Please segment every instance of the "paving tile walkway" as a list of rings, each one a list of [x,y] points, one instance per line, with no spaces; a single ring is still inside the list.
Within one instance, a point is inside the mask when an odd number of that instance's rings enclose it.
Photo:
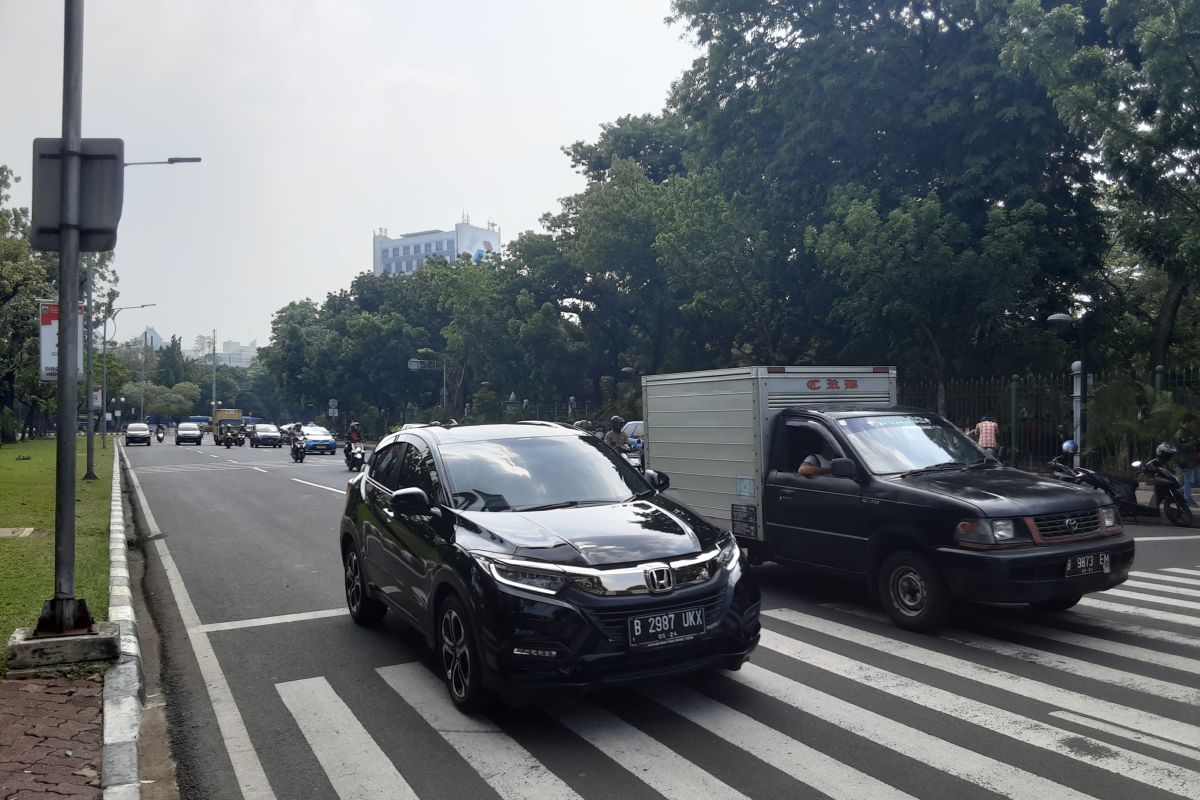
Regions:
[[[98,674],[79,678],[39,678],[0,680],[0,800],[101,800],[100,775],[102,751],[102,676]]]

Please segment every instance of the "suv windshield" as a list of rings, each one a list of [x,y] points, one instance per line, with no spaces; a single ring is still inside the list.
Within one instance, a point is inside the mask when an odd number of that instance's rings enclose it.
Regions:
[[[838,420],[838,424],[868,468],[876,474],[896,473],[933,467],[965,465],[982,461],[987,456],[975,444],[957,429],[939,417],[922,415],[881,415],[868,417],[856,417]]]
[[[540,436],[534,437],[444,444],[441,449],[455,508],[464,510],[513,511],[621,502],[648,491],[647,484],[627,462],[599,440],[589,436]]]
[[[278,432],[278,428],[272,424],[257,424],[255,427],[255,431],[259,433],[271,433]]]

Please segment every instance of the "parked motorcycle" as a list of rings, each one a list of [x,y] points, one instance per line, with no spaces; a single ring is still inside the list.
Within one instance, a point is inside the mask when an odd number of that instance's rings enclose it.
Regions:
[[[361,443],[355,442],[350,445],[348,450],[346,450],[344,456],[347,467],[349,471],[360,472],[365,462],[365,449]]]
[[[296,463],[302,463],[305,456],[304,443],[302,438],[293,436],[290,449],[291,456]]]
[[[1153,459],[1147,462],[1133,461],[1132,466],[1136,477],[1112,476],[1072,465],[1073,457],[1079,450],[1073,439],[1063,443],[1063,453],[1048,463],[1050,477],[1068,482],[1097,489],[1106,493],[1115,501],[1122,516],[1135,519],[1139,517],[1158,518],[1164,514],[1173,524],[1183,527],[1190,526],[1193,515],[1181,490],[1181,483],[1174,473],[1162,465],[1169,464],[1175,453],[1175,448],[1167,443],[1160,444]],[[1136,492],[1140,476],[1153,477],[1155,493],[1151,506],[1138,502]]]

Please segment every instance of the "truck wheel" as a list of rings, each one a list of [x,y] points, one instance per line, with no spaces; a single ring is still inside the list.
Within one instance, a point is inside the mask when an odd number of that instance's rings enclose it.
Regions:
[[[1078,593],[1071,593],[1036,602],[1029,604],[1034,608],[1043,611],[1051,612],[1068,610],[1077,604],[1082,598],[1082,594]]]
[[[877,579],[877,591],[884,610],[900,628],[917,631],[932,631],[941,626],[948,616],[950,606],[948,593],[937,571],[925,557],[915,552],[906,550],[895,552],[886,557],[879,568]]]

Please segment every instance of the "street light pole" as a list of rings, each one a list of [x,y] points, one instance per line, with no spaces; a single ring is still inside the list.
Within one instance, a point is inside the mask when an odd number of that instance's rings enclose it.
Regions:
[[[87,410],[86,445],[86,468],[84,480],[89,481],[97,480],[94,468],[94,430],[95,424],[94,415],[95,411],[93,402],[94,380],[94,327],[92,323],[93,295],[93,275],[95,256],[93,253],[87,260],[87,275],[86,279],[87,293],[85,317],[86,323],[86,335],[85,366],[86,380],[85,403]]]

